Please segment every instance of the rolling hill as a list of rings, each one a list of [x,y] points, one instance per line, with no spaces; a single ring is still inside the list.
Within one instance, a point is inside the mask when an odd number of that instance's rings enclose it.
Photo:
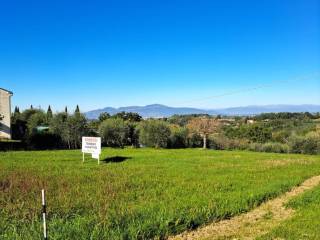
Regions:
[[[101,113],[106,112],[112,115],[122,111],[129,112],[134,112],[139,113],[142,117],[147,118],[153,117],[156,118],[165,117],[169,117],[176,114],[206,114],[215,115],[219,114],[224,115],[254,115],[262,113],[273,112],[320,112],[320,105],[305,104],[303,105],[275,105],[253,106],[235,107],[231,108],[213,109],[201,109],[185,107],[171,107],[159,104],[151,104],[153,105],[139,106],[132,106],[116,108],[110,107],[89,111],[85,113],[86,117],[89,119],[97,119]]]

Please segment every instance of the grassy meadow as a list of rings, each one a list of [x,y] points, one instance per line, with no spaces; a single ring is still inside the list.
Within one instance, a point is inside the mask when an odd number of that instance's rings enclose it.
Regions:
[[[269,233],[259,238],[260,240],[283,239],[313,239],[315,240],[320,239],[320,218],[319,220],[320,212],[320,186],[307,192],[301,196],[295,199],[291,200],[287,206],[296,210],[294,217],[286,221],[276,228]]]
[[[249,210],[270,198],[277,196],[302,182],[307,178],[320,173],[320,156],[229,151],[219,151],[195,149],[166,150],[162,149],[115,149],[105,148],[102,153],[102,161],[98,167],[97,161],[87,156],[84,164],[80,150],[0,152],[0,239],[19,239],[28,240],[41,238],[41,189],[45,188],[47,197],[49,239],[163,239],[167,237],[212,221],[227,218]],[[313,198],[305,194],[306,197],[293,203],[299,209],[312,207]],[[311,202],[306,206],[299,203],[302,201]],[[291,227],[293,223],[289,223],[281,228]]]

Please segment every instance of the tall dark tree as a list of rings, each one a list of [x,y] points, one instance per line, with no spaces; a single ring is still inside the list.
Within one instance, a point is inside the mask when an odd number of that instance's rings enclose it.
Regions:
[[[65,114],[68,114],[68,109],[66,105],[65,109],[64,113],[65,111]]]
[[[31,104],[30,109],[33,110],[33,105],[32,106]]]
[[[14,114],[19,114],[20,112],[19,107],[16,106],[14,110]]]
[[[20,114],[20,111],[18,107],[16,105],[13,113],[12,116],[11,120],[13,124],[14,122],[15,124],[15,121],[19,118]]]
[[[75,111],[75,115],[79,115],[80,113],[79,105],[77,105]]]
[[[53,115],[53,114],[50,104],[48,107],[47,113],[47,117],[48,121],[50,119],[52,119]]]

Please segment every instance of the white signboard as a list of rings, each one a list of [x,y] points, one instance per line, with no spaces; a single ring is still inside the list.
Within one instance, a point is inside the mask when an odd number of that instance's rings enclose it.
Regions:
[[[96,153],[98,154],[95,153],[92,153],[92,158],[98,159],[99,161],[99,158],[100,154]]]
[[[101,151],[101,138],[99,137],[82,137],[82,144],[83,162],[84,160],[84,153],[87,153],[92,154],[92,158],[94,158],[98,159],[98,163],[100,163],[100,159],[99,158]]]

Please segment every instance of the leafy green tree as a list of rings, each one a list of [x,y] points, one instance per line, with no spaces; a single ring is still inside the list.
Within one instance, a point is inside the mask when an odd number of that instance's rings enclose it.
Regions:
[[[141,122],[139,129],[140,129],[139,138],[139,142],[144,145],[149,147],[164,148],[168,146],[168,144],[171,132],[168,123],[164,122],[160,120],[155,120],[152,119]]]
[[[123,111],[118,113],[112,116],[115,118],[120,118],[124,120],[125,121],[135,122],[139,122],[143,119],[142,118],[138,113],[130,112],[125,112]]]
[[[181,127],[177,125],[170,125],[171,134],[170,137],[170,144],[169,144],[171,148],[184,148],[188,146],[188,129],[185,127]]]
[[[47,118],[45,113],[41,111],[40,111],[31,115],[27,122],[27,126],[29,134],[30,135],[31,135],[37,132],[37,127],[42,126],[46,126],[48,125]]]
[[[20,112],[19,107],[16,106],[14,111],[11,117],[11,129],[12,139],[18,140],[22,140],[25,138],[27,131],[27,123],[26,121],[22,119],[22,115]]]
[[[59,136],[60,136],[64,146],[68,147],[70,150],[71,146],[71,132],[68,126],[68,116],[65,112],[61,112],[54,115],[52,119],[50,121],[50,132],[51,132]]]
[[[39,113],[44,113],[41,110],[37,109],[33,109],[29,108],[31,109],[27,109],[22,112],[20,117],[21,119],[22,120],[28,122],[30,117],[34,114]]]
[[[74,115],[68,117],[67,120],[67,125],[69,133],[70,138],[70,142],[71,148],[78,148],[81,146],[82,136],[86,135],[86,134],[88,131],[87,121],[84,115],[79,112],[75,112]]]
[[[135,122],[126,121],[127,127],[127,134],[128,144],[132,146],[133,147],[138,147],[139,145],[139,131],[138,124],[139,123]]]
[[[192,133],[190,134],[189,132],[188,141],[188,147],[194,148],[198,148],[203,146],[203,139],[200,134],[196,133]]]
[[[100,114],[98,119],[99,119],[100,122],[104,122],[103,121],[110,118],[111,117],[109,113],[105,112],[104,112]]]
[[[101,136],[103,143],[107,145],[108,146],[119,147],[123,147],[127,144],[128,127],[124,120],[120,118],[110,118],[105,120],[100,124],[99,131],[99,135]]]
[[[98,130],[101,123],[99,120],[88,120],[87,124],[88,128],[88,136],[97,136],[99,135]]]
[[[50,132],[60,136],[65,146],[69,148],[69,149],[73,148],[75,149],[80,147],[81,145],[81,138],[88,133],[89,130],[87,121],[84,115],[80,114],[81,113],[76,113],[70,116],[64,112],[56,114],[55,114],[51,121],[50,122]]]
[[[12,134],[12,138],[18,140],[25,140],[29,139],[32,134],[36,132],[36,128],[41,125],[47,125],[47,122],[46,115],[42,110],[36,109],[31,108],[26,110],[21,113],[20,112],[18,107],[16,107],[14,112],[12,116],[12,123],[11,127]]]

